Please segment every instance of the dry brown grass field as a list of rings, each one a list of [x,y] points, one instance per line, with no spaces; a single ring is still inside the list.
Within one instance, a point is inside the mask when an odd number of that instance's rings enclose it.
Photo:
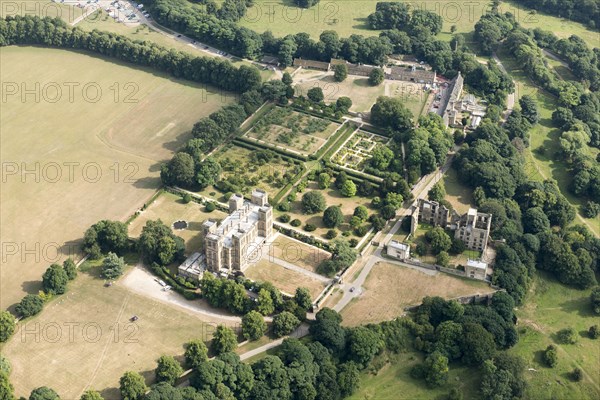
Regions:
[[[120,399],[118,388],[120,376],[127,370],[133,370],[141,373],[149,384],[153,382],[157,358],[163,354],[177,356],[181,361],[184,350],[183,345],[191,339],[210,340],[215,325],[193,313],[134,293],[120,285],[119,280],[110,288],[103,287],[103,280],[98,277],[98,271],[95,267],[89,273],[80,272],[76,280],[71,283],[67,293],[48,303],[42,313],[19,324],[19,329],[2,348],[2,354],[10,360],[13,368],[11,379],[17,396],[27,396],[33,388],[46,385],[56,390],[63,399],[78,399],[84,389],[91,388],[101,391],[105,399]],[[135,314],[140,318],[134,324],[128,320]]]
[[[287,269],[264,258],[248,267],[244,273],[246,277],[255,281],[270,282],[277,288],[285,293],[293,295],[297,287],[304,287],[310,291],[313,301],[320,294],[325,287],[325,284],[316,279],[310,277],[299,272]]]
[[[316,272],[316,268],[320,262],[331,257],[330,253],[313,246],[310,246],[297,240],[292,239],[280,233],[272,242],[266,244],[265,251],[268,249],[268,256],[278,258],[285,261],[312,272]]]
[[[125,220],[151,196],[160,184],[159,167],[186,139],[191,128],[197,120],[222,106],[219,96],[209,96],[203,87],[146,70],[79,52],[31,47],[3,47],[0,51],[1,80],[17,91],[13,96],[3,92],[1,131],[1,155],[4,168],[1,189],[2,205],[1,216],[2,256],[0,303],[2,309],[12,306],[27,293],[37,293],[40,287],[41,275],[51,262],[61,261],[68,255],[76,255],[85,229],[100,219]],[[34,94],[24,95],[20,88],[30,90]],[[74,89],[71,96],[68,84]]]
[[[429,275],[419,271],[385,262],[380,262],[374,266],[365,282],[363,293],[342,310],[343,321],[345,325],[352,326],[368,323],[373,323],[393,319],[403,314],[405,307],[419,304],[424,296],[440,296],[446,298],[453,298],[466,295],[489,293],[493,291],[486,283],[458,278],[440,273],[434,276]]]

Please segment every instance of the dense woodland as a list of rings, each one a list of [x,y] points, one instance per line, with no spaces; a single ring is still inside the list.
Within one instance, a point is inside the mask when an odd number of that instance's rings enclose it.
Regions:
[[[587,150],[588,146],[600,148],[600,52],[598,48],[590,49],[583,40],[576,36],[572,36],[567,39],[559,39],[553,33],[539,29],[530,30],[522,29],[510,14],[491,13],[483,16],[476,26],[476,36],[488,52],[494,51],[504,45],[535,83],[557,98],[559,106],[552,115],[552,121],[556,128],[561,130],[560,146],[561,152],[550,156],[566,160],[573,177],[571,188],[572,193],[588,201],[583,211],[586,217],[593,218],[600,212],[600,162],[589,154]],[[571,70],[580,81],[567,81],[562,79],[547,63],[541,49],[546,49],[556,54],[567,62]],[[512,129],[523,125],[517,124],[507,127],[511,135],[516,132],[527,131],[527,126],[522,129]]]

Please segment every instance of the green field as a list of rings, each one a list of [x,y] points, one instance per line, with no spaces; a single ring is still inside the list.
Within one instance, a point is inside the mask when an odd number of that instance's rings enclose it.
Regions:
[[[600,397],[600,359],[598,340],[589,339],[586,332],[589,326],[600,323],[598,316],[593,314],[589,300],[589,290],[581,291],[564,286],[546,274],[539,273],[533,283],[532,288],[522,307],[517,310],[519,342],[510,352],[522,356],[526,361],[527,367],[534,370],[526,370],[525,375],[528,384],[525,399],[592,399]],[[554,335],[557,331],[569,327],[574,328],[580,335],[578,342],[573,345],[556,343]],[[550,343],[558,347],[558,365],[554,368],[549,368],[541,363],[541,353]],[[580,382],[572,382],[568,375],[576,366],[584,370],[584,379]]]
[[[423,381],[415,379],[410,376],[410,371],[413,366],[423,361],[423,357],[421,353],[414,351],[408,351],[397,354],[385,353],[375,358],[372,364],[382,366],[378,371],[372,373],[367,370],[361,373],[360,380],[360,386],[356,393],[347,399],[352,400],[424,400],[437,399],[448,393],[453,386],[462,390],[465,400],[473,400],[479,398],[478,390],[480,375],[476,370],[450,365],[448,383],[439,388],[431,389],[426,386]]]
[[[3,94],[1,129],[1,154],[3,163],[13,166],[14,174],[4,176],[2,186],[1,235],[4,242],[13,245],[5,254],[1,271],[1,308],[5,309],[15,304],[26,293],[36,293],[40,287],[41,275],[50,263],[59,261],[69,255],[77,256],[80,241],[86,228],[101,219],[125,220],[151,196],[160,184],[159,165],[184,143],[192,126],[197,120],[222,106],[221,96],[205,90],[199,85],[177,80],[146,69],[135,69],[125,64],[79,52],[31,47],[1,47],[0,52],[1,80],[17,90],[15,95]],[[21,98],[20,87],[30,89],[33,93]],[[71,82],[74,89],[71,96],[67,85]]]
[[[525,170],[528,178],[537,180],[552,179],[556,180],[562,193],[577,210],[578,214],[575,222],[584,224],[597,235],[600,235],[600,216],[593,219],[586,219],[580,214],[581,208],[584,203],[580,198],[574,196],[568,189],[571,182],[572,176],[565,161],[558,155],[560,131],[552,125],[551,116],[557,105],[557,99],[535,85],[518,65],[514,59],[503,50],[498,52],[498,56],[509,73],[515,81],[517,98],[527,94],[532,95],[537,102],[541,121],[530,130],[531,139],[529,149],[525,151]]]

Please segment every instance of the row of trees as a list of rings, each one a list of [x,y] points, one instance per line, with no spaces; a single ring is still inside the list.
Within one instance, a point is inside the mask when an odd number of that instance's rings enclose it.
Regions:
[[[59,18],[40,18],[36,16],[26,15],[0,19],[0,45],[38,45],[85,50],[167,73],[175,77],[212,85],[221,89],[237,93],[242,93],[259,87],[261,80],[258,69],[243,65],[238,68],[233,66],[230,62],[219,58],[194,56],[188,53],[165,48],[148,41],[135,41],[124,36],[108,32],[94,30],[89,32],[76,27],[71,27]]]
[[[558,17],[576,21],[586,24],[592,29],[597,29],[600,25],[600,1],[596,0],[563,0],[559,2],[552,0],[516,0],[515,2],[531,9],[542,11]]]

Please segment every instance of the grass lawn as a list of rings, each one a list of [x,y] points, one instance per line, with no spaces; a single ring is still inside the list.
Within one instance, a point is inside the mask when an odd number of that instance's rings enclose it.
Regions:
[[[322,74],[320,79],[315,79],[312,70],[302,70],[294,76],[294,81],[297,83],[295,87],[296,95],[302,95],[306,96],[307,91],[314,87],[320,87],[323,91],[326,103],[333,103],[340,97],[349,97],[352,101],[351,111],[360,112],[368,112],[379,96],[383,96],[385,92],[385,84],[375,86],[371,86],[368,82],[368,78],[357,76],[349,76],[342,82],[334,82],[333,73]]]
[[[355,208],[360,205],[364,205],[368,208],[370,213],[376,212],[371,207],[371,200],[366,198],[357,196],[350,198],[342,196],[338,190],[332,185],[330,189],[324,190],[319,190],[316,182],[310,181],[307,188],[303,193],[298,193],[296,201],[291,203],[291,210],[288,212],[282,212],[276,209],[274,213],[276,218],[282,214],[290,214],[291,220],[298,219],[302,222],[301,226],[296,228],[300,230],[307,224],[312,224],[318,228],[314,231],[308,233],[322,239],[330,228],[325,227],[322,220],[323,213],[309,214],[304,214],[302,210],[302,205],[301,203],[302,195],[312,190],[317,190],[322,193],[325,198],[327,206],[340,206],[341,210],[345,217],[345,222],[337,228],[338,232],[351,231],[349,223]],[[359,240],[357,236],[351,236]]]
[[[598,31],[593,31],[582,24],[565,18],[561,18],[539,12],[530,15],[530,10],[523,8],[519,5],[510,1],[502,1],[501,11],[506,12],[512,12],[516,17],[519,24],[525,28],[530,29],[538,27],[544,30],[550,31],[560,38],[567,38],[573,35],[581,37],[591,48],[600,46],[600,35]]]
[[[182,345],[192,339],[209,340],[214,330],[214,324],[201,320],[198,316],[130,292],[118,282],[108,289],[103,286],[103,280],[98,277],[99,268],[93,268],[88,272],[80,272],[78,277],[70,284],[68,292],[47,304],[42,314],[19,323],[19,330],[2,348],[2,354],[10,360],[13,368],[11,378],[17,396],[27,396],[33,388],[45,385],[53,387],[63,399],[77,399],[85,389],[92,388],[100,391],[105,399],[119,399],[118,382],[121,375],[127,370],[139,371],[146,379],[147,383],[153,383],[157,358],[163,354],[177,356],[181,362],[184,349]],[[140,320],[130,324],[129,318],[136,314]]]
[[[175,235],[182,237],[185,241],[186,249],[186,254],[190,254],[201,249],[203,245],[200,237],[201,225],[206,219],[223,220],[228,214],[219,210],[215,210],[209,213],[204,210],[204,206],[194,202],[184,204],[180,196],[168,192],[164,192],[152,203],[135,219],[129,225],[129,235],[132,237],[139,237],[146,222],[150,220],[160,219],[167,225],[172,227],[173,223],[180,220],[185,220],[188,224],[188,228],[181,230],[174,230]]]
[[[540,122],[530,130],[530,148],[524,153],[525,159],[525,169],[529,178],[538,180],[551,179],[556,180],[561,192],[576,209],[578,213],[575,223],[584,223],[595,235],[600,235],[600,216],[594,219],[586,219],[579,213],[584,203],[580,198],[574,196],[568,189],[571,183],[572,175],[568,170],[568,166],[559,152],[560,147],[559,142],[561,131],[553,126],[551,120],[552,112],[557,108],[557,99],[539,88],[530,80],[512,57],[503,50],[497,53],[507,70],[516,83],[516,93],[518,98],[526,94],[532,95],[536,99],[540,115]]]
[[[581,291],[563,285],[547,274],[538,272],[528,296],[517,312],[518,321],[519,343],[510,351],[523,357],[526,361],[527,367],[535,369],[524,372],[528,385],[524,398],[530,399],[592,399],[600,397],[600,358],[598,340],[588,339],[587,332],[589,326],[599,323],[598,316],[593,314],[589,300],[589,290]],[[555,333],[570,326],[580,333],[578,342],[574,345],[557,343]],[[542,364],[541,353],[550,343],[558,347],[558,365],[552,369]],[[576,366],[584,370],[584,379],[580,382],[573,382],[568,375]]]
[[[458,178],[458,174],[456,170],[451,167],[446,173],[443,178],[446,194],[445,200],[449,202],[458,213],[462,214],[467,212],[470,207],[474,207],[475,203],[471,189],[460,182]]]
[[[87,227],[101,219],[125,220],[150,197],[160,185],[159,167],[188,137],[188,132],[197,120],[222,106],[202,87],[145,69],[79,52],[35,47],[2,47],[0,51],[1,78],[3,82],[18,82],[33,91],[39,82],[38,99],[32,93],[22,99],[19,94],[10,96],[3,102],[0,129],[3,133],[0,142],[2,161],[16,167],[16,174],[7,176],[2,185],[1,235],[4,241],[18,244],[15,254],[7,257],[1,271],[0,304],[3,309],[11,306],[27,293],[38,293],[42,273],[50,263],[78,255],[79,241]],[[70,100],[68,82],[76,82]],[[34,252],[23,258],[20,253],[30,249]],[[25,176],[25,170],[38,171]]]
[[[288,294],[293,295],[298,287],[306,287],[310,292],[313,300],[315,300],[325,287],[324,283],[299,272],[285,268],[268,260],[268,258],[264,257],[262,259],[248,267],[244,272],[245,276],[251,280],[265,282],[271,282],[276,288]]]
[[[426,103],[430,93],[423,90],[423,85],[409,82],[385,81],[385,82],[386,87],[385,92],[386,96],[388,96],[401,99],[403,103],[412,113],[416,121],[424,110],[425,103]]]
[[[321,261],[328,259],[332,256],[330,253],[326,251],[291,238],[280,233],[272,242],[266,244],[268,247],[268,257],[274,257],[293,264],[297,266],[312,272],[316,272],[317,267]]]
[[[373,363],[381,366],[380,370],[372,372],[368,370],[363,371],[360,376],[360,387],[348,400],[423,400],[438,399],[449,392],[452,387],[457,387],[462,391],[465,399],[476,399],[480,397],[478,392],[480,376],[477,370],[471,369],[461,366],[450,365],[448,383],[438,388],[428,388],[424,381],[411,378],[410,373],[412,367],[424,360],[423,355],[415,350],[396,354],[385,353],[376,357]]]
[[[342,310],[345,325],[353,326],[390,320],[402,315],[405,307],[419,304],[424,296],[440,296],[448,299],[468,295],[489,293],[494,291],[485,283],[461,278],[439,273],[434,276],[409,268],[385,262],[379,262],[374,266],[366,280],[364,286],[365,290],[361,295]]]

